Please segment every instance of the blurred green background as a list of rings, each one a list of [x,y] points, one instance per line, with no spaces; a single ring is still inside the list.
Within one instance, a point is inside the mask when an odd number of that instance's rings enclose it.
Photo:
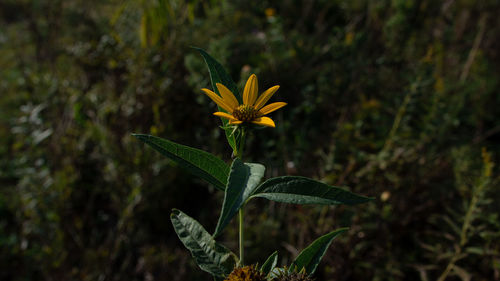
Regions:
[[[377,0],[189,1],[163,0],[1,0],[0,13],[0,280],[211,280],[209,275],[199,270],[171,227],[169,216],[171,208],[179,208],[202,223],[211,232],[215,227],[223,195],[131,137],[131,133],[148,133],[214,153],[229,162],[231,152],[214,115],[215,105],[199,89],[210,86],[208,71],[200,55],[189,46],[202,47],[223,64],[240,87],[251,73],[257,73],[261,90],[279,83],[281,88],[272,100],[289,102],[285,108],[272,114],[278,128],[261,130],[249,140],[246,160],[266,164],[268,177],[289,174],[309,176],[378,199],[371,203],[350,207],[297,206],[274,203],[259,199],[247,205],[247,261],[260,263],[277,248],[281,255],[280,265],[289,264],[295,255],[314,239],[338,227],[349,226],[351,230],[333,243],[317,272],[316,280],[500,280],[500,196],[498,167],[500,147],[500,3],[495,0]],[[220,242],[237,251],[237,228],[232,223]]]

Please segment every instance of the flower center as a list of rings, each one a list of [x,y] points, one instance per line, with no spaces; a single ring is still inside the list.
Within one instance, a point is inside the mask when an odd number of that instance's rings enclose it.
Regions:
[[[249,105],[241,105],[234,109],[234,110],[232,115],[239,120],[245,122],[251,121],[257,118],[258,116],[258,112],[253,106]]]

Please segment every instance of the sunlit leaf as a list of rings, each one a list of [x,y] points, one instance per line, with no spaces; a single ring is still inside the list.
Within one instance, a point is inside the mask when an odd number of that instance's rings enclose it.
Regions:
[[[296,270],[300,271],[304,269],[308,275],[312,275],[315,271],[319,263],[330,245],[335,237],[344,232],[347,231],[347,228],[341,228],[322,236],[316,240],[312,243],[300,253],[295,259],[290,267],[290,271]]]
[[[267,275],[276,267],[278,259],[278,252],[276,251],[272,254],[271,254],[261,267],[260,270],[266,275]]]
[[[222,210],[214,235],[215,236],[219,235],[224,228],[237,213],[254,191],[260,182],[264,174],[265,168],[263,165],[255,163],[243,163],[240,159],[236,158],[232,164],[226,189]]]
[[[213,238],[197,221],[178,210],[174,209],[171,215],[171,220],[174,228],[179,238],[185,246],[191,253],[199,267],[203,270],[212,274],[217,280],[221,280],[231,272],[237,262],[237,258],[235,254],[223,246],[217,243]]]
[[[293,176],[286,176],[282,177],[277,177],[268,180],[258,187],[252,197],[260,197],[279,202],[297,204],[316,204],[329,205],[346,204],[350,205],[362,203],[372,200],[372,198],[361,196],[337,187],[331,186],[309,178]]]
[[[197,50],[198,50],[203,57],[205,61],[209,71],[211,80],[212,87],[215,93],[216,93],[220,96],[216,83],[220,83],[226,86],[234,95],[237,99],[240,104],[242,104],[242,98],[235,83],[227,73],[221,64],[207,53],[207,52],[200,48],[192,47]],[[228,128],[225,131],[226,137],[231,147],[235,150],[237,149],[237,143],[236,136],[232,133],[232,129]],[[228,119],[221,118],[224,127],[226,127],[228,123]],[[219,111],[225,111],[225,110],[219,107]]]
[[[209,70],[212,86],[215,92],[220,95],[216,86],[216,83],[220,83],[226,86],[235,96],[240,104],[242,104],[243,100],[240,94],[236,85],[232,79],[228,74],[222,65],[215,59],[207,53],[207,52],[200,48],[192,47],[201,53],[206,63]]]
[[[212,184],[224,192],[229,172],[229,166],[221,159],[207,152],[201,150],[178,144],[168,140],[153,136],[140,134],[132,134],[137,138],[150,146],[165,156],[171,159],[181,166],[189,171],[193,174],[203,179]]]

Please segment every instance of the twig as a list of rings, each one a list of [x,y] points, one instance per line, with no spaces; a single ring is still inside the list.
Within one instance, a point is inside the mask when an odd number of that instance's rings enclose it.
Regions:
[[[477,51],[484,35],[484,34],[486,27],[487,14],[485,12],[480,18],[478,23],[479,27],[478,33],[476,35],[472,48],[469,53],[466,63],[465,62],[464,67],[460,76],[460,82],[464,82],[466,80],[473,62],[477,53]]]
[[[473,139],[473,143],[476,144],[481,142],[487,138],[499,132],[500,132],[500,125],[489,130],[482,135],[480,135],[476,137]]]

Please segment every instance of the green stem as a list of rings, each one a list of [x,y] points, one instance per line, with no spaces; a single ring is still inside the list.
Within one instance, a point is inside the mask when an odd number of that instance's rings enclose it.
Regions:
[[[241,207],[239,211],[239,244],[240,256],[240,260],[239,262],[241,267],[243,266],[244,262],[244,227],[243,210],[243,206]]]
[[[239,211],[239,241],[240,259],[239,264],[241,268],[244,264],[244,214],[243,210],[244,206],[242,206]],[[240,127],[240,139],[238,144],[236,145],[238,146],[236,151],[233,151],[234,156],[239,158],[242,159],[245,140],[246,135],[245,134],[245,129],[244,127]]]
[[[237,155],[241,160],[243,157],[243,151],[245,140],[246,135],[245,134],[245,128],[243,127],[241,127],[241,135],[238,149],[237,154]]]

